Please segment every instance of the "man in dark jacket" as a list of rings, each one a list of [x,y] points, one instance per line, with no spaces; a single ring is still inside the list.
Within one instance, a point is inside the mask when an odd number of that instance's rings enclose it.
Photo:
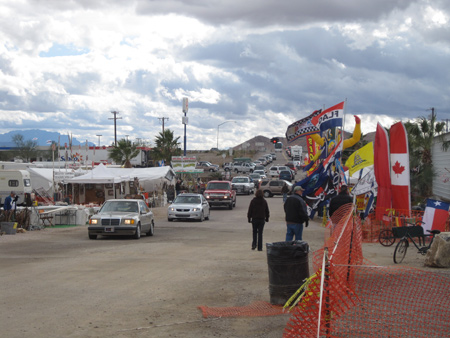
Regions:
[[[302,240],[303,224],[304,222],[306,227],[307,227],[309,223],[306,204],[301,196],[304,190],[301,186],[295,186],[293,190],[293,195],[287,198],[286,202],[284,203],[285,217],[287,228],[286,241],[292,241],[295,234],[295,240]]]
[[[329,209],[329,216],[331,217],[341,206],[349,203],[353,203],[353,198],[349,195],[347,186],[343,185],[338,195],[332,198],[330,202]]]

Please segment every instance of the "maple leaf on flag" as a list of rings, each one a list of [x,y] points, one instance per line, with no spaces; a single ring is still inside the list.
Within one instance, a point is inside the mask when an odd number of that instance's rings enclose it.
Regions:
[[[405,169],[405,167],[400,165],[400,164],[397,160],[395,164],[392,168],[395,173],[395,175],[396,173],[398,178],[398,175],[402,174]]]

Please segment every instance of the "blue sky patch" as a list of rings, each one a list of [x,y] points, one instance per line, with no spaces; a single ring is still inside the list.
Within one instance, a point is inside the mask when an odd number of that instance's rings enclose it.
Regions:
[[[68,45],[57,44],[53,44],[51,48],[47,51],[46,52],[42,52],[38,55],[41,57],[50,57],[69,56],[73,56],[82,55],[87,53],[90,51],[87,49],[80,49],[70,44]]]

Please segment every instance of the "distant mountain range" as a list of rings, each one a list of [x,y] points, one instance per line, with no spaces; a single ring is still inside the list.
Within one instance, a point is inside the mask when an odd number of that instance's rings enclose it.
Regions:
[[[67,134],[63,135],[57,132],[52,132],[36,129],[31,130],[17,130],[9,132],[4,134],[0,134],[0,147],[14,147],[15,145],[12,140],[13,136],[17,134],[21,134],[25,141],[31,140],[35,140],[38,146],[49,146],[52,141],[59,143],[63,146],[65,143],[69,144],[69,137]],[[81,145],[85,145],[85,140],[81,142],[74,138],[72,138],[72,145],[75,146]],[[89,141],[88,144],[89,146],[93,146],[95,144]]]

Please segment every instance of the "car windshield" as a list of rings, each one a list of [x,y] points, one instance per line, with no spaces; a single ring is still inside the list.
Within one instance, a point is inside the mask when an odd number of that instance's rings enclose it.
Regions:
[[[255,173],[248,176],[254,179],[260,179],[261,177],[261,175],[256,173],[255,175]]]
[[[263,170],[255,170],[254,173],[256,173],[260,175],[264,175],[265,174]]]
[[[133,212],[137,213],[139,211],[137,202],[135,201],[107,201],[103,206],[100,211],[101,212]]]
[[[233,178],[232,181],[232,183],[247,183],[248,181],[248,179],[246,178]]]
[[[199,204],[201,203],[200,199],[201,200],[199,196],[187,196],[179,195],[175,200],[173,203],[178,204]]]
[[[217,182],[212,183],[209,183],[206,189],[207,190],[230,190],[230,188],[229,183],[223,182]]]

